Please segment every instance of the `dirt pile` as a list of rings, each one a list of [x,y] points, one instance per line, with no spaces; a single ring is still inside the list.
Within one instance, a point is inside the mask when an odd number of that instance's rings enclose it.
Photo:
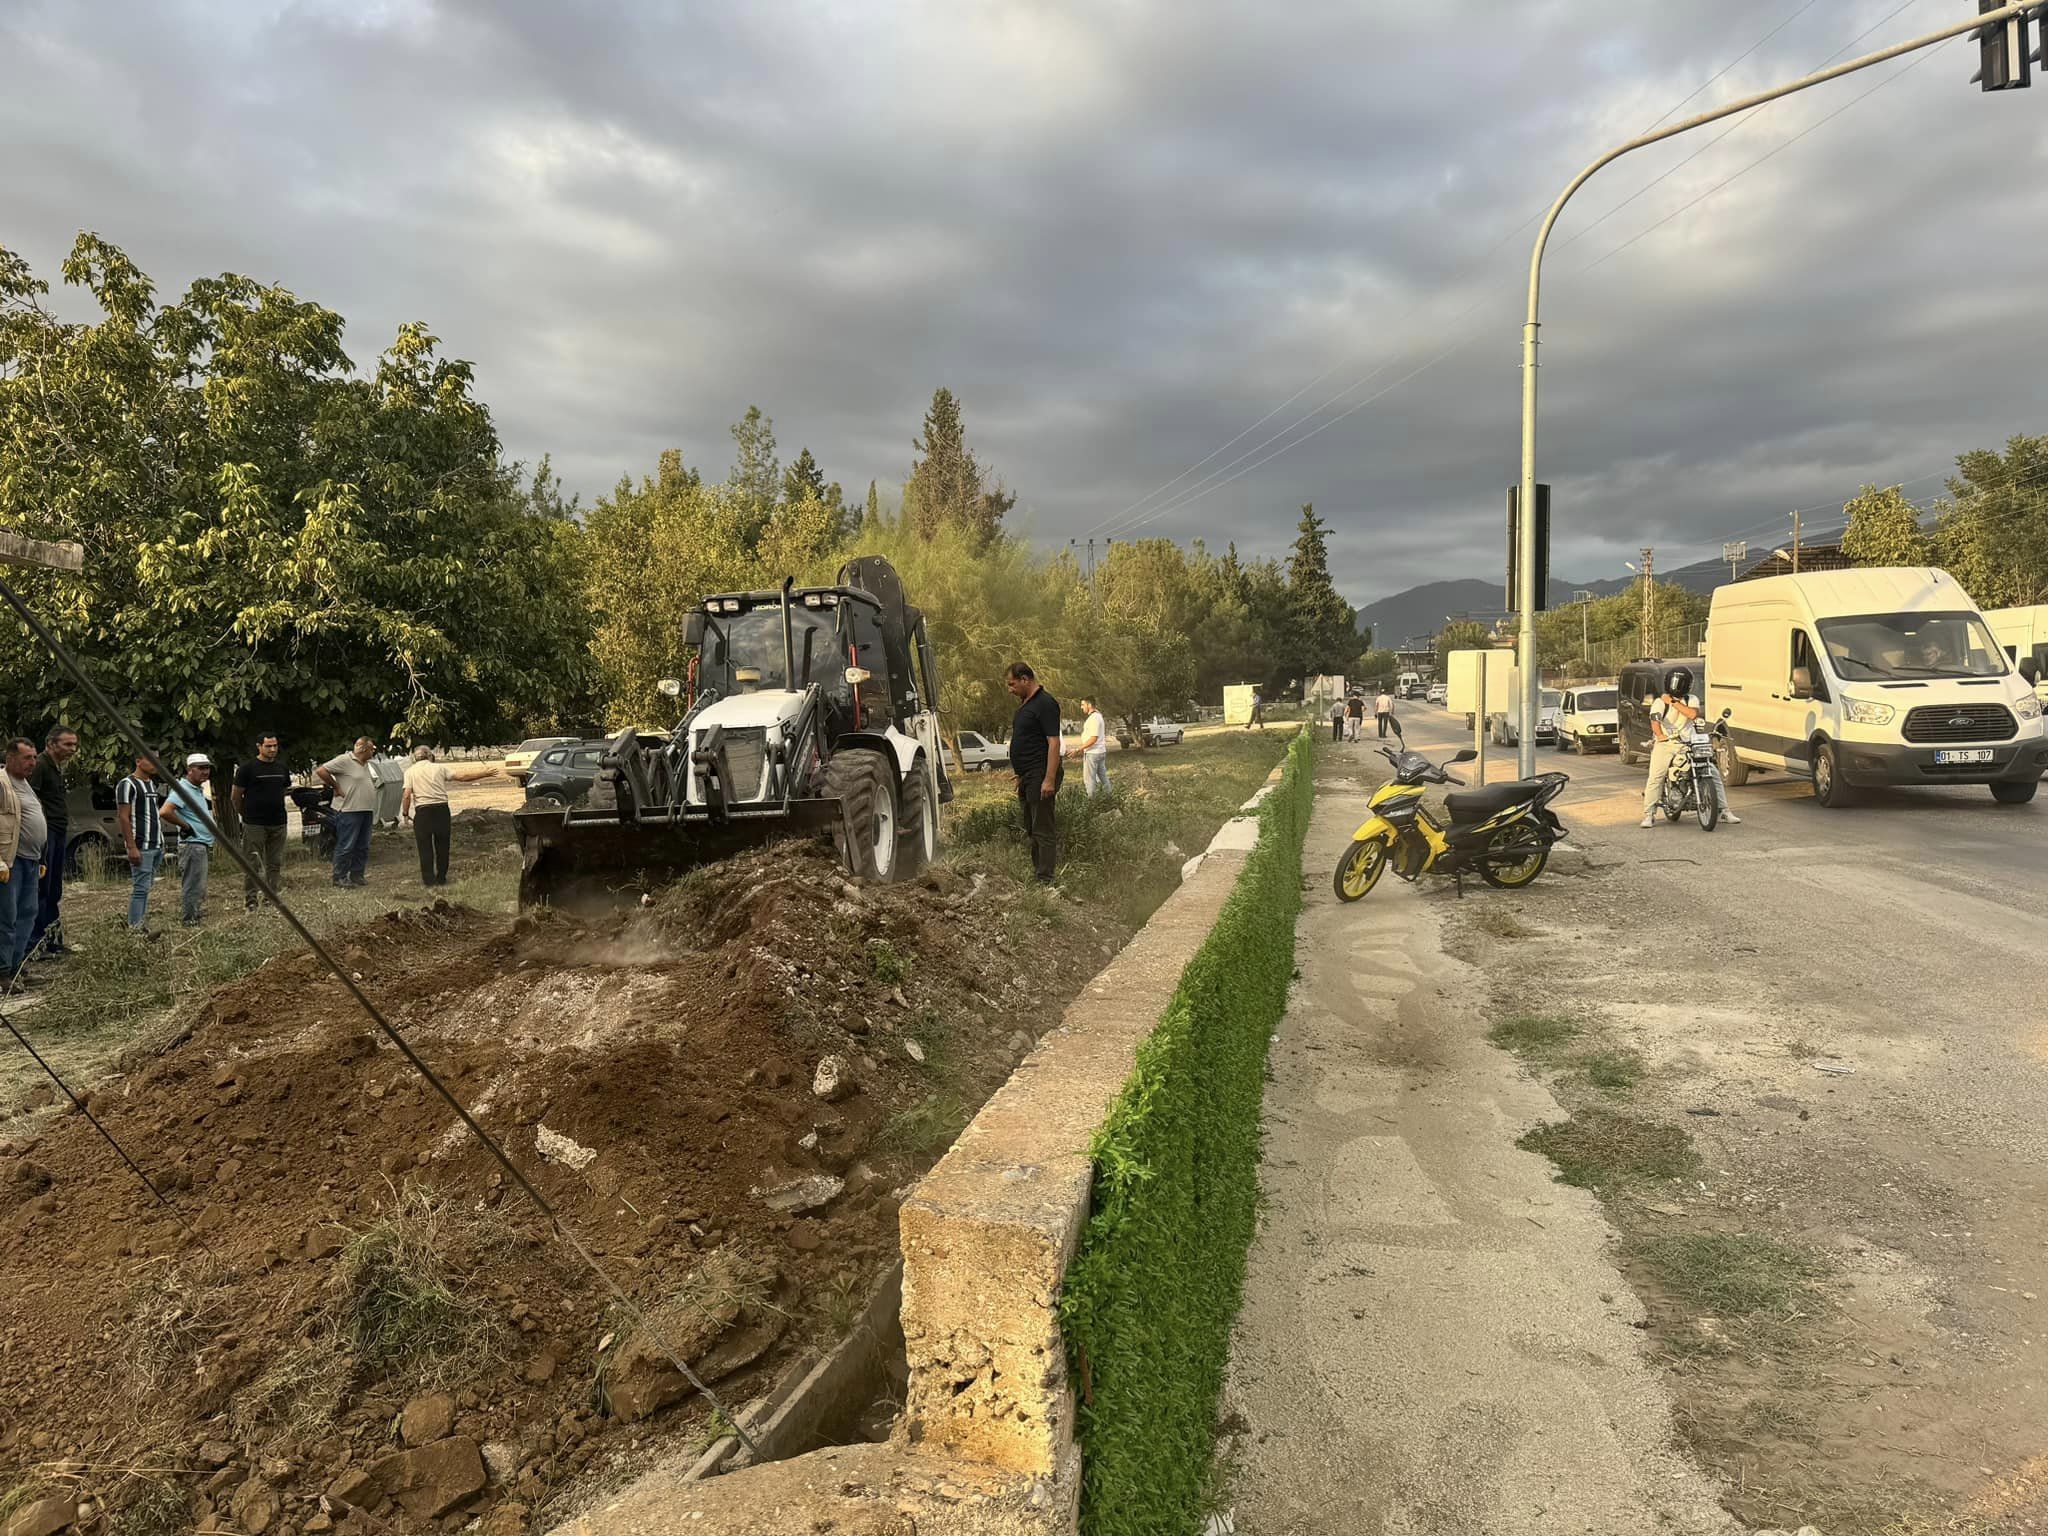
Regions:
[[[22,1113],[0,1132],[0,1493],[70,1502],[79,1528],[269,1532],[459,1528],[480,1514],[498,1536],[543,1524],[709,1421],[659,1347],[633,1328],[437,1097],[311,957],[291,956],[211,994],[176,1044],[97,1089],[91,1106],[168,1197],[160,1209],[79,1115]],[[590,922],[550,913],[494,919],[443,904],[385,917],[342,936],[338,952],[409,1040],[678,1348],[736,1406],[757,1395],[796,1354],[836,1339],[895,1250],[896,1199],[1124,935],[1092,932],[1056,899],[943,867],[904,887],[860,887],[810,848],[783,846],[697,872],[649,908]]]

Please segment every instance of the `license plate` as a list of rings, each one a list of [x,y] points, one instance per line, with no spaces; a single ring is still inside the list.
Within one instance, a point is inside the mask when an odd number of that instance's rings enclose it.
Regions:
[[[1953,750],[1940,750],[1935,753],[1935,761],[1937,765],[1990,763],[1994,757],[1994,752],[1989,749],[1955,749]]]

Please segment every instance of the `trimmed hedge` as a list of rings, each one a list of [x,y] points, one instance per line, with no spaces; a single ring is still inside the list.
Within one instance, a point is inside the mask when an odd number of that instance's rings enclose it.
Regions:
[[[1301,905],[1301,852],[1313,791],[1313,745],[1305,732],[1290,747],[1281,784],[1265,801],[1259,839],[1207,939],[1188,964],[1159,1026],[1139,1049],[1134,1072],[1094,1142],[1093,1212],[1066,1278],[1060,1313],[1079,1404],[1077,1427],[1083,1455],[1081,1530],[1089,1536],[1185,1536],[1198,1528],[1212,1453],[1215,1412],[1256,1218],[1263,1076],[1269,1036],[1284,1011],[1294,965],[1295,920]]]

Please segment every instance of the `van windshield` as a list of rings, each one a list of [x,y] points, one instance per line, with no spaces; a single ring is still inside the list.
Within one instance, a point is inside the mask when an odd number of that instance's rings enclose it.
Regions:
[[[1970,612],[1935,612],[1861,616],[1820,620],[1819,631],[1832,668],[1845,682],[1867,679],[1922,679],[1946,677],[1999,677],[2010,672],[2010,663],[1980,616]]]
[[[1575,707],[1580,712],[1616,709],[1618,696],[1615,689],[1580,690],[1575,697]]]

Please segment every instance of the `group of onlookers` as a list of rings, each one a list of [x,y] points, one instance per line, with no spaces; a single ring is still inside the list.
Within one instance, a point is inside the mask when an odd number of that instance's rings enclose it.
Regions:
[[[0,781],[0,992],[35,985],[47,967],[78,951],[64,936],[61,912],[70,828],[65,766],[80,748],[77,731],[61,724],[50,731],[41,747],[25,736],[8,740]],[[146,935],[150,897],[173,849],[180,887],[180,918],[187,927],[203,923],[213,853],[221,832],[211,758],[193,751],[171,784],[160,783],[151,760],[140,756],[114,789],[115,834],[131,874],[127,926]],[[249,870],[244,881],[245,908],[253,912],[263,900],[263,887],[281,888],[293,775],[280,760],[280,738],[266,733],[233,775],[230,799]],[[379,786],[373,739],[360,736],[350,749],[313,769],[316,781],[332,790],[331,817],[335,835],[330,879],[337,888],[365,888]],[[495,764],[453,766],[439,762],[433,748],[419,747],[405,771],[399,819],[413,823],[423,886],[447,885],[452,836],[449,783],[487,778],[499,771]]]

